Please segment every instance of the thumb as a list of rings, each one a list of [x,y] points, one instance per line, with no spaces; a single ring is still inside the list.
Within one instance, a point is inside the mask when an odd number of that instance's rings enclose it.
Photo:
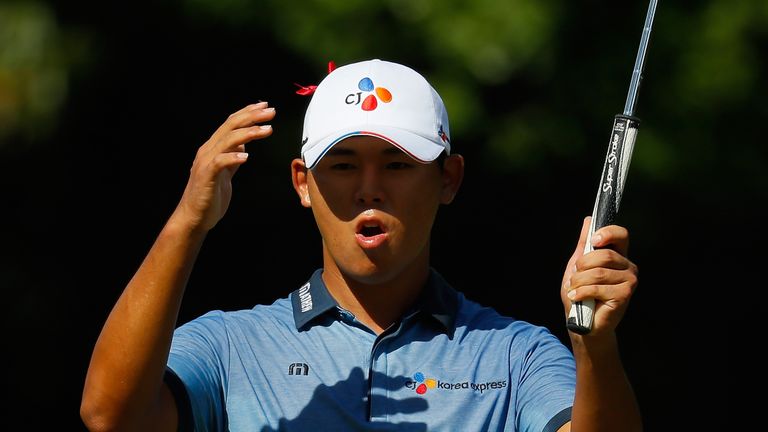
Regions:
[[[589,232],[591,221],[591,216],[586,216],[583,221],[581,230],[578,242],[574,251],[571,257],[568,262],[564,275],[562,283],[564,284],[567,278],[571,273],[571,271],[575,265],[576,261],[583,255]]]

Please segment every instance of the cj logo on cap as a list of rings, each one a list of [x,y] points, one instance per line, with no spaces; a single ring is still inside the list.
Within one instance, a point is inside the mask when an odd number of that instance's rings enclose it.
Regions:
[[[365,111],[374,111],[378,105],[378,99],[385,103],[389,103],[392,99],[392,94],[385,87],[375,87],[372,80],[365,76],[358,84],[359,92],[348,94],[345,99],[345,103],[349,105],[358,105],[362,102],[361,109]],[[373,90],[376,94],[368,94],[363,100],[362,96],[363,92],[372,92]]]

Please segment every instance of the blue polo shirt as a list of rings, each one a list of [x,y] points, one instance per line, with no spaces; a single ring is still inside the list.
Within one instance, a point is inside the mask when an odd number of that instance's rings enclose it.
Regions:
[[[432,270],[419,302],[398,322],[378,336],[335,302],[321,279],[322,270],[317,270],[308,282],[290,295],[269,305],[257,305],[253,309],[227,312],[213,311],[183,325],[175,331],[165,379],[176,396],[181,425],[193,426],[195,430],[277,431],[555,431],[570,419],[575,387],[575,363],[570,350],[545,328],[500,315],[494,310],[475,303],[450,287],[436,271]]]

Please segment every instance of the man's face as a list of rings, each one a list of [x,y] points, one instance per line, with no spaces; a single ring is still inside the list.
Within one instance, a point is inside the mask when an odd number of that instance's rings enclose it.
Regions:
[[[436,162],[428,164],[419,163],[386,141],[374,137],[361,136],[349,138],[336,144],[306,176],[306,189],[313,212],[323,240],[325,266],[335,265],[343,275],[365,283],[378,283],[387,281],[413,266],[428,265],[430,232],[440,203],[450,202],[455,192],[448,177],[452,174],[441,170]]]

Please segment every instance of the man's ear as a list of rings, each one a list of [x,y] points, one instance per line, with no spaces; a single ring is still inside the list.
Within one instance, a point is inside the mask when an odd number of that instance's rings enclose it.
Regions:
[[[300,199],[301,204],[307,208],[311,207],[311,203],[309,194],[308,179],[308,170],[303,160],[298,157],[291,162],[291,169],[293,186]]]
[[[441,204],[448,204],[452,202],[461,185],[464,174],[464,158],[459,154],[452,154],[447,156],[443,162],[443,168],[442,172],[443,180],[443,186],[441,196]]]

